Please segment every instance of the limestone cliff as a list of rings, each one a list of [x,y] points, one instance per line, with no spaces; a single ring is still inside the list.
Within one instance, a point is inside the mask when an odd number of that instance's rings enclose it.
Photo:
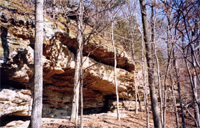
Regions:
[[[69,23],[64,25],[58,21],[54,22],[51,18],[45,15],[44,30],[45,34],[44,39],[43,65],[44,69],[44,84],[43,97],[44,109],[43,114],[47,117],[62,117],[70,114],[73,90],[75,63],[75,58],[77,45],[76,34],[76,28],[74,20]],[[33,82],[33,76],[34,72],[33,68],[34,60],[34,22],[30,19],[33,19],[33,15],[18,12],[8,8],[0,7],[1,9],[0,27],[4,27],[8,29],[8,39],[10,54],[8,62],[1,67],[2,72],[1,77],[4,81],[0,84],[5,84],[7,88],[29,89],[32,90]],[[107,99],[115,99],[114,71],[113,67],[114,63],[113,56],[113,50],[111,41],[100,36],[96,35],[91,37],[89,41],[84,46],[83,51],[84,55],[83,60],[84,80],[84,87],[83,91],[84,99],[84,108],[85,112],[91,111],[99,112],[105,110],[107,103]],[[117,44],[117,77],[119,88],[120,99],[129,100],[133,98],[134,64],[129,56],[120,44]],[[30,115],[27,108],[21,110],[20,106],[22,101],[27,107],[30,106],[30,94],[22,94],[23,90],[12,89],[12,92],[4,92],[10,90],[3,90],[1,87],[1,98],[0,109],[1,107],[0,116],[11,114],[12,115]],[[5,106],[11,109],[16,106],[16,110],[20,111],[10,111],[8,112],[4,111]],[[14,96],[19,94],[29,98],[23,100]],[[10,97],[9,93],[13,93],[13,98],[9,101],[8,97]],[[3,50],[0,46],[0,56],[3,57]],[[91,28],[89,28],[84,33],[89,33]],[[8,107],[8,101],[11,105]]]

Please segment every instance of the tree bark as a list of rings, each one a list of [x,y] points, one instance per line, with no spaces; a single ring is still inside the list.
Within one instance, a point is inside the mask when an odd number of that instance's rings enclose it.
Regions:
[[[162,90],[161,92],[162,88],[161,82],[160,69],[160,65],[157,54],[157,50],[155,38],[156,36],[155,30],[156,16],[156,8],[155,10],[156,1],[154,0],[152,1],[151,12],[151,41],[154,45],[154,49],[157,69],[158,86],[158,90],[160,101],[160,112],[161,124],[162,126],[163,120],[163,107],[162,109],[163,105],[162,92]]]
[[[186,59],[186,54],[184,58],[186,66],[190,81],[192,92],[193,96],[194,108],[194,112],[196,121],[195,122],[197,127],[199,127],[200,120],[199,111],[199,106],[197,102],[198,97],[197,88],[197,75],[195,69],[194,70],[194,74],[191,74],[188,63]],[[196,58],[194,58],[193,47],[191,46],[190,45],[191,49],[191,55],[192,55],[191,57],[194,68],[196,68],[196,63],[194,59]]]
[[[53,0],[52,3],[53,12],[52,10],[53,15],[53,19],[55,19],[55,15],[56,11],[55,13],[56,4],[56,0]]]
[[[163,108],[162,110],[163,104],[162,89],[161,79],[160,72],[160,65],[157,54],[156,47],[155,45],[155,54],[157,69],[157,73],[158,77],[157,75],[158,79],[158,90],[160,101],[160,112],[161,124],[163,121]]]
[[[116,74],[117,61],[116,54],[116,49],[114,39],[114,27],[113,18],[111,15],[111,21],[112,19],[111,23],[112,21],[111,30],[112,28],[111,32],[112,30],[111,34],[112,42],[114,53],[114,81],[116,93],[117,108],[117,119],[120,120],[119,107],[119,99],[118,90],[118,86]]]
[[[117,116],[118,122],[120,120],[120,116],[119,112],[120,114],[119,109],[119,100],[118,87],[117,78],[116,74],[117,62],[116,50],[114,38],[114,20],[112,10],[111,10],[109,14],[111,21],[111,38],[113,47],[114,55],[114,59],[113,57],[114,61],[114,79],[115,89],[116,93],[115,91],[116,95],[117,107]],[[111,8],[111,3],[109,3],[109,8]]]
[[[175,115],[176,120],[176,124],[177,128],[179,128],[179,117],[176,105],[176,97],[174,93],[174,86],[172,76],[172,72],[170,75],[171,86],[172,94],[173,103]]]
[[[148,31],[148,24],[146,8],[145,2],[144,0],[140,0],[140,6],[142,19],[143,27],[144,40],[145,44],[146,54],[147,65],[148,71],[148,82],[150,89],[151,103],[153,115],[154,125],[154,127],[159,128],[161,128],[161,124],[160,120],[159,113],[158,105],[156,92],[154,82],[154,62],[152,56],[152,50],[153,52],[152,47],[150,41],[150,35]]]
[[[195,117],[197,121],[196,126],[199,127],[200,127],[200,117],[199,112],[200,114],[199,106],[197,101],[198,97],[197,99],[198,95],[197,88],[197,76],[196,72],[194,72],[194,76],[193,79],[194,83],[193,90],[193,97],[195,110],[194,113],[195,113]]]
[[[160,101],[160,111],[161,125],[163,121],[163,108],[162,110],[163,105],[163,101],[162,97],[163,99],[162,94],[162,86],[161,82],[160,69],[160,65],[157,54],[156,45],[155,48],[155,54],[157,69],[157,73],[158,77],[157,75],[158,79],[158,90]]]
[[[134,63],[135,65],[135,48],[133,38],[133,32],[131,28],[132,27],[131,23],[131,19],[129,19],[129,24],[130,28],[129,32],[130,31],[131,45],[131,52]],[[138,96],[137,98],[138,94],[138,89],[137,84],[136,86],[134,79],[133,81],[133,85],[135,88],[135,109],[136,107],[135,113],[138,114],[138,102],[137,104]]]
[[[144,53],[145,47],[144,46],[144,42],[143,37],[144,39],[142,31],[139,29],[140,32],[142,37],[142,70],[143,82],[144,94],[144,98],[146,113],[146,122],[147,128],[149,128],[149,111],[148,100],[147,87],[148,89],[146,82],[147,84],[146,75],[146,71],[147,73],[145,66],[146,68],[146,61]]]
[[[75,122],[77,126],[78,118],[79,101],[79,93],[80,83],[83,83],[81,82],[80,82],[82,78],[81,79],[82,75],[81,76],[82,72],[82,56],[83,40],[83,13],[84,9],[83,4],[83,0],[80,0],[79,9],[79,13],[78,20],[77,25],[78,23],[78,32],[77,36],[78,48],[76,54],[76,64],[74,80],[74,93],[72,105],[71,120],[71,121],[75,121]]]
[[[129,33],[130,33],[129,37],[131,40],[131,53],[133,61],[134,65],[135,63],[135,47],[134,43],[133,34],[134,29],[131,27],[133,27],[132,23],[133,25],[132,21],[133,23],[133,17],[132,19],[133,15],[131,13],[131,5],[130,4],[132,3],[128,3],[128,7],[129,11],[128,14],[129,12],[128,16],[129,15],[128,19],[128,23],[130,27],[129,28]],[[135,111],[137,115],[138,113],[138,102],[137,104],[138,96],[137,98],[138,94],[138,88],[136,84],[135,85],[135,80],[133,80],[133,85],[135,88],[135,106],[136,110]]]
[[[72,104],[71,117],[71,121],[75,121],[76,125],[78,120],[78,116],[79,100],[79,96],[80,80],[80,64],[81,66],[80,60],[81,62],[80,58],[81,54],[80,50],[82,49],[78,48],[77,50],[76,65],[75,71],[74,82],[74,87],[73,92],[74,92]]]
[[[81,52],[80,50],[81,54],[80,58],[81,62],[80,60],[81,65],[80,72],[80,82],[81,90],[80,88],[81,102],[81,118],[80,122],[81,124],[81,128],[83,128],[83,42],[84,44],[83,37],[83,18],[84,4],[83,0],[80,0],[79,7],[79,13],[78,24],[78,28],[80,29],[78,34],[79,36],[77,37],[81,39],[78,39],[79,45],[81,45]]]
[[[42,104],[43,86],[43,64],[42,60],[43,52],[43,0],[36,0],[36,25],[35,36],[35,40],[34,63],[34,90],[33,103],[31,120],[30,125],[31,128],[41,128],[42,126]]]
[[[136,108],[135,113],[138,114],[138,94],[137,96],[138,92],[138,88],[136,84],[135,87],[135,110]]]
[[[164,80],[164,96],[163,111],[163,128],[166,128],[166,113],[167,99],[167,81],[170,65],[171,59],[171,55],[173,47],[170,43],[170,39],[169,32],[170,32],[169,28],[170,26],[169,19],[168,17],[168,21],[167,34],[167,56],[168,56],[167,60],[167,64]]]
[[[191,50],[193,57],[192,55],[192,60],[194,68],[193,81],[194,85],[193,86],[193,90],[192,88],[193,92],[193,99],[194,103],[195,111],[194,110],[196,121],[197,119],[196,126],[199,127],[200,127],[200,116],[199,112],[200,114],[199,105],[197,101],[198,99],[198,93],[197,88],[198,84],[197,83],[197,79],[198,75],[196,70],[197,64],[195,59],[194,50],[193,51],[194,47],[192,44],[191,49],[193,50]]]
[[[182,101],[181,90],[179,78],[178,66],[176,60],[175,56],[173,56],[173,66],[175,71],[176,79],[178,85],[178,89],[179,99],[181,110],[182,125],[183,128],[186,128],[184,114],[183,105]]]

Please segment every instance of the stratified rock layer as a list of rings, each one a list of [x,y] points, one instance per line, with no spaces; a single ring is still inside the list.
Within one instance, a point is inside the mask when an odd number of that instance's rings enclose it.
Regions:
[[[31,107],[32,101],[31,94],[30,90],[14,90],[4,89],[0,91],[0,117],[3,116],[7,115],[22,116],[30,116],[31,112]]]
[[[65,26],[60,23],[53,23],[50,18],[45,18],[44,27],[45,35],[44,35],[43,64],[44,71],[43,73],[44,83],[43,98],[44,108],[43,115],[49,117],[62,117],[70,114],[74,83],[75,59],[77,44],[75,26],[69,23],[68,26],[68,33],[65,33]],[[99,112],[104,110],[106,103],[106,98],[115,99],[114,71],[113,64],[114,66],[113,53],[114,55],[111,41],[106,40],[99,36],[93,37],[84,46],[83,51],[84,55],[83,60],[83,75],[84,86],[83,90],[84,102],[84,109],[86,110]],[[12,22],[10,22],[9,18],[0,18],[0,27],[2,26],[7,28],[9,33],[8,40],[10,47],[10,59],[3,68],[4,72],[10,81],[14,81],[20,84],[24,87],[25,86],[31,90],[33,83],[33,76],[34,72],[33,68],[34,60],[34,24],[27,24],[31,22],[26,20],[21,14],[16,14],[21,16],[22,19],[15,17],[17,15],[12,16]],[[131,99],[133,91],[134,72],[134,65],[127,53],[124,51],[123,47],[117,44],[117,80],[120,98],[127,99]],[[10,111],[8,114],[16,113]],[[9,11],[5,9],[1,11]],[[1,115],[7,115],[5,113]]]

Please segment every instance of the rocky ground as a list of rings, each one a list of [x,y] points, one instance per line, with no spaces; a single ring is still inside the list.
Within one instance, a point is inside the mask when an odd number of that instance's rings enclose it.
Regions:
[[[121,114],[121,121],[117,121],[117,118],[115,113],[103,113],[99,114],[85,115],[84,118],[84,127],[89,128],[141,128],[146,127],[146,117],[145,112],[140,112],[137,114],[136,115],[134,111],[126,111]],[[75,124],[69,121],[69,117],[66,117],[66,119],[47,118],[43,118],[43,128],[71,128],[75,127]],[[29,124],[29,120],[23,120],[25,121],[19,120],[15,120],[5,123],[2,122],[1,128],[27,128],[27,127]],[[172,114],[168,113],[167,116],[167,128],[175,128],[176,126],[174,117]],[[150,115],[150,127],[152,128],[153,126],[153,122],[151,114]]]

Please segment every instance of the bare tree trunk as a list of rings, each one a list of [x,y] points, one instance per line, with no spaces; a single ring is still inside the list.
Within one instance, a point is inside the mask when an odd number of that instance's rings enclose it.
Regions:
[[[80,64],[81,66],[80,60],[81,62],[80,57],[80,53],[81,55],[79,47],[77,50],[76,66],[75,70],[74,83],[74,88],[73,90],[74,92],[72,104],[71,117],[71,121],[75,121],[75,122],[77,126],[78,116],[79,100],[79,96],[80,80]]]
[[[35,39],[35,44],[34,61],[34,90],[33,103],[31,120],[30,125],[31,128],[41,128],[42,126],[42,105],[43,87],[43,64],[42,60],[43,52],[43,0],[36,0],[36,22]]]
[[[163,108],[162,110],[163,105],[163,101],[162,97],[163,99],[162,94],[162,90],[161,92],[162,88],[161,80],[160,71],[160,65],[157,54],[156,45],[155,47],[155,54],[157,69],[157,73],[158,77],[157,75],[158,79],[158,90],[159,88],[158,92],[159,90],[158,94],[159,92],[160,104],[160,112],[161,124],[163,121]]]
[[[157,98],[155,87],[154,80],[154,62],[152,56],[153,51],[152,48],[150,41],[150,35],[148,29],[148,22],[147,18],[146,5],[144,0],[140,0],[140,4],[141,12],[143,27],[144,38],[146,53],[146,57],[148,69],[148,80],[150,89],[151,103],[153,115],[154,125],[154,127],[159,128],[161,128],[161,124],[159,114],[159,112]]]
[[[137,98],[138,94],[138,87],[133,80],[133,85],[135,88],[135,109],[136,107],[135,113],[138,114],[138,101],[137,103],[138,97]],[[133,61],[135,62],[135,51],[133,39],[133,33],[131,29],[130,28],[130,33],[131,35],[130,36],[132,41],[131,42],[131,48]],[[129,26],[131,26],[131,21],[129,21]]]
[[[197,101],[198,97],[197,99],[198,95],[197,88],[197,75],[195,71],[194,73],[193,82],[194,80],[193,93],[194,93],[193,96],[195,111],[194,110],[196,120],[197,122],[196,126],[199,127],[200,127],[200,117],[199,112],[200,114],[199,106]]]
[[[151,8],[151,36],[152,34],[151,38],[152,42],[154,45],[154,49],[157,68],[158,85],[158,87],[159,90],[158,90],[160,101],[160,111],[161,125],[163,124],[163,107],[162,109],[163,105],[162,92],[161,93],[162,87],[161,83],[160,70],[160,65],[157,54],[157,50],[155,38],[156,36],[155,30],[156,16],[156,11],[155,6],[157,2],[157,0],[153,0]]]
[[[81,90],[80,88],[81,96],[81,119],[80,124],[81,122],[81,128],[83,128],[83,70],[82,72],[83,68],[82,70],[83,66],[83,52],[82,54],[83,50],[83,42],[84,44],[83,39],[83,18],[84,4],[83,0],[80,0],[79,7],[79,11],[78,26],[79,31],[78,34],[78,41],[80,46],[81,44],[81,51],[80,49],[81,54],[80,58],[81,62],[80,60],[81,65],[80,72],[80,80]]]
[[[199,127],[200,120],[199,111],[199,106],[197,102],[198,97],[197,88],[197,75],[195,70],[193,76],[190,72],[189,66],[188,63],[186,59],[186,54],[184,58],[186,66],[189,77],[192,90],[193,97],[194,107],[194,112],[196,121],[195,122],[197,127]],[[191,45],[191,53],[192,57],[191,57],[194,68],[196,68],[196,63],[194,59],[195,59],[193,55],[195,54],[193,54],[194,50],[193,52],[193,48]]]
[[[131,50],[132,58],[135,65],[135,47],[133,39],[133,31],[132,26],[133,28],[132,24],[132,20],[133,20],[131,16],[130,17],[131,13],[129,16],[130,16],[128,20],[129,26],[130,26],[129,29],[130,36],[131,42]],[[138,113],[138,101],[137,103],[138,97],[137,98],[138,94],[138,86],[136,85],[134,79],[133,81],[133,85],[135,88],[135,106],[136,110],[135,111],[137,115]],[[130,6],[129,5],[129,14],[131,10]],[[131,4],[130,2],[129,4]]]
[[[163,103],[164,101],[163,106],[163,128],[166,128],[166,115],[167,99],[167,82],[169,69],[171,62],[170,64],[171,60],[171,56],[173,48],[173,47],[171,43],[172,36],[171,35],[171,27],[170,29],[171,24],[170,17],[171,19],[170,15],[171,17],[171,8],[165,7],[167,8],[166,13],[167,13],[166,16],[168,22],[167,27],[167,56],[168,54],[167,65],[165,74],[164,83],[164,99]],[[167,2],[166,0],[164,1]]]
[[[78,35],[77,33],[78,48],[76,54],[77,54],[76,59],[76,64],[74,80],[74,93],[72,105],[71,120],[72,121],[76,120],[75,121],[77,127],[78,117],[79,101],[79,92],[80,84],[82,80],[82,55],[83,39],[83,10],[84,12],[83,0],[80,0],[79,9],[79,15],[77,25],[78,23]],[[82,101],[81,101],[82,103],[84,102]],[[83,108],[83,105],[82,106]]]
[[[143,80],[144,94],[145,105],[146,113],[146,122],[147,128],[151,127],[149,125],[150,120],[149,122],[149,109],[148,100],[147,87],[148,89],[146,82],[147,82],[145,77],[146,75],[145,76],[146,72],[145,74],[146,70],[145,67],[145,63],[144,61],[142,66],[143,72]]]
[[[119,112],[120,114],[119,109],[119,101],[118,86],[116,74],[117,63],[116,50],[114,38],[114,22],[113,24],[114,20],[112,11],[110,11],[110,15],[109,13],[111,21],[111,36],[113,48],[114,54],[114,81],[116,93],[117,108],[117,118],[119,122],[120,118],[120,115]],[[111,6],[109,2],[109,4],[109,9]]]
[[[174,86],[172,76],[170,73],[171,88],[172,92],[172,96],[174,109],[176,121],[177,128],[179,128],[179,117],[176,105],[176,98],[174,92]]]
[[[200,115],[199,114],[200,112],[199,107],[200,109],[198,102],[197,103],[198,98],[198,94],[197,87],[198,83],[197,85],[197,79],[198,75],[196,70],[197,64],[195,59],[194,50],[193,52],[194,47],[192,44],[191,49],[191,50],[193,57],[192,55],[192,60],[194,68],[193,81],[194,85],[193,86],[193,98],[195,109],[194,114],[195,112],[195,117],[197,121],[197,127],[200,127]]]
[[[83,128],[83,74],[82,69],[83,71],[82,67],[82,63],[83,65],[82,61],[83,63],[82,58],[81,56],[81,70],[80,68],[81,72],[80,70],[80,76],[81,82],[80,83],[81,87],[80,90],[81,104],[81,117],[80,118],[81,128]]]
[[[55,19],[55,12],[56,4],[56,0],[53,0],[52,2],[52,6],[53,12],[52,10],[53,15],[53,19]]]
[[[167,64],[165,76],[164,81],[164,99],[163,114],[163,127],[166,128],[166,112],[167,100],[166,102],[167,98],[167,91],[166,93],[167,89],[167,80],[169,71],[171,64],[171,56],[173,55],[174,49],[174,45],[171,43],[172,37],[170,33],[172,33],[171,30],[170,25],[171,27],[170,14],[171,13],[166,12],[168,13],[167,16],[168,23],[167,30],[167,56],[168,54]],[[169,10],[168,10],[169,12],[171,11]]]
[[[167,90],[167,79],[168,73],[168,69],[167,69],[164,80],[164,97],[163,110],[163,128],[166,128],[166,108],[167,104],[166,100],[167,96],[166,92]]]
[[[111,32],[112,30],[111,38],[112,36],[112,41],[114,53],[114,81],[116,92],[117,107],[117,119],[120,120],[119,109],[119,102],[118,87],[116,75],[117,60],[116,55],[116,49],[114,39],[114,34],[113,30],[114,30],[113,18],[111,15],[111,21],[112,19],[111,23],[112,21],[111,30],[112,28]]]
[[[146,82],[147,84],[146,75],[146,67],[145,69],[146,65],[146,62],[144,52],[145,49],[144,44],[144,40],[143,39],[144,39],[142,31],[139,29],[140,32],[142,36],[142,71],[143,81],[144,94],[144,98],[146,113],[146,122],[147,128],[149,128],[149,111],[148,100],[147,87],[148,89]]]
[[[137,98],[138,94],[137,96],[138,92],[138,88],[136,84],[135,87],[135,110],[136,108],[135,113],[138,114],[138,96]]]
[[[138,101],[137,103],[138,100],[138,96],[137,98],[138,94],[138,87],[133,80],[133,85],[135,88],[135,113],[138,114]],[[133,61],[135,61],[134,52],[134,48],[133,39],[132,40],[131,46],[132,54]],[[134,34],[131,34],[132,39],[133,37],[132,35]],[[132,33],[132,32],[131,31],[131,33]]]
[[[80,93],[81,97],[81,117],[80,121],[81,125],[81,128],[83,128],[83,74],[81,70],[81,86],[80,90],[81,94]],[[82,66],[81,69],[82,71]]]
[[[179,69],[177,64],[175,56],[173,56],[173,66],[175,71],[176,79],[178,86],[179,99],[181,110],[182,123],[182,127],[185,128],[186,128],[184,114],[183,106],[182,101],[181,90],[179,78],[179,74],[178,69]]]
[[[165,74],[164,83],[164,96],[163,111],[163,128],[166,128],[166,113],[167,99],[167,91],[166,93],[167,89],[167,81],[170,64],[171,56],[170,48],[171,50],[172,48],[169,41],[169,29],[167,31],[167,55],[168,53],[167,65]],[[169,28],[169,24],[168,27]]]

